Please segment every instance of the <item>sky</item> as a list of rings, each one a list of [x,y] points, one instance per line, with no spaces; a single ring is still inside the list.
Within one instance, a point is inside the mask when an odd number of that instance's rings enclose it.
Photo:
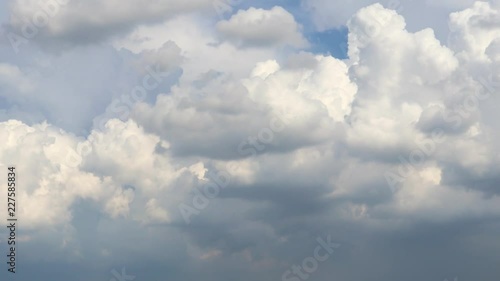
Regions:
[[[0,184],[0,280],[107,281],[190,281],[194,280],[327,281],[435,281],[498,280],[500,217],[500,110],[500,1],[432,0],[265,0],[8,0],[0,2]],[[15,273],[9,272],[10,236],[7,207],[8,183],[16,181]],[[8,167],[15,167],[15,180],[10,179]]]

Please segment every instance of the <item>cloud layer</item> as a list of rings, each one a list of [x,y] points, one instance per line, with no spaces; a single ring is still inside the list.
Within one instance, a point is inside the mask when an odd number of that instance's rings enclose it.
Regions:
[[[226,280],[304,280],[309,277],[319,280],[423,280],[467,279],[496,280],[494,266],[500,257],[495,234],[499,230],[500,200],[498,191],[500,155],[497,95],[500,84],[500,30],[497,16],[500,10],[496,2],[445,1],[432,9],[435,14],[447,12],[450,29],[444,41],[442,29],[423,28],[411,20],[419,14],[407,7],[418,4],[403,1],[404,11],[386,4],[311,1],[303,7],[316,14],[314,21],[325,28],[346,24],[348,31],[348,60],[312,52],[301,21],[284,7],[242,8],[226,19],[202,17],[195,12],[213,4],[209,1],[154,1],[121,3],[92,1],[88,3],[69,1],[51,20],[23,56],[0,55],[0,135],[6,144],[0,148],[0,167],[15,165],[19,175],[19,215],[22,226],[21,242],[26,249],[23,279],[38,275],[56,280],[109,280],[122,269],[142,280]],[[23,18],[39,9],[32,1],[12,1],[7,31],[21,31]],[[307,270],[318,245],[319,238],[341,244],[328,257],[313,270]],[[331,20],[324,17],[331,7],[341,8]],[[61,274],[42,269],[64,264]],[[64,51],[46,42],[68,42]],[[0,48],[11,51],[9,42]],[[299,263],[302,273],[292,268]]]

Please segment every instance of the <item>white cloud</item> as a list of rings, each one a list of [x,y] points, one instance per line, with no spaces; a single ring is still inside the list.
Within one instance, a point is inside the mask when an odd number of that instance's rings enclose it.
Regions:
[[[278,46],[289,45],[295,47],[302,48],[308,46],[308,42],[303,36],[301,32],[302,27],[295,20],[292,14],[281,7],[276,6],[269,10],[250,8],[247,10],[240,10],[229,19],[218,22],[216,26],[217,30],[231,41],[239,45],[248,46]]]
[[[164,193],[174,186],[176,180],[186,176],[194,180],[195,174],[189,173],[185,167],[174,167],[166,156],[156,155],[155,150],[159,140],[156,136],[146,134],[131,121],[126,123],[116,120],[110,120],[107,124],[107,131],[101,132],[93,131],[87,140],[82,141],[67,133],[45,123],[32,126],[28,126],[18,121],[11,121],[0,123],[0,136],[6,141],[0,152],[0,162],[4,168],[8,165],[15,165],[19,180],[18,198],[20,202],[19,215],[23,220],[23,226],[27,229],[35,229],[72,223],[71,207],[79,199],[94,201],[102,206],[102,211],[114,218],[123,216],[141,221],[145,218],[167,220],[169,212],[159,205],[174,200],[172,196]]]
[[[450,15],[450,28],[452,32],[449,44],[461,55],[466,57],[471,60],[487,60],[486,50],[493,42],[496,39],[500,38],[500,14],[499,10],[494,8],[489,2],[476,2],[472,7],[463,11],[457,12]]]
[[[225,75],[210,80],[201,88],[190,85],[182,85],[174,87],[169,95],[159,95],[156,103],[153,107],[142,102],[134,111],[133,118],[150,131],[155,132],[170,142],[173,151],[180,154],[228,158],[241,158],[249,155],[241,155],[241,142],[254,134],[258,134],[261,129],[270,127],[274,121],[281,123],[288,122],[284,131],[277,133],[272,145],[267,149],[285,151],[307,145],[318,144],[330,138],[329,131],[336,131],[335,122],[343,122],[345,116],[350,113],[350,105],[357,87],[348,80],[346,63],[330,57],[308,55],[313,63],[309,67],[297,68],[282,67],[275,61],[268,61],[257,65],[251,76],[245,79],[237,80]]]

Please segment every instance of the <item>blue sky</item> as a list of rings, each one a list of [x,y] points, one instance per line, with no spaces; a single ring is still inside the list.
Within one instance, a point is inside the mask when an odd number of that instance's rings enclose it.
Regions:
[[[1,280],[107,281],[158,280],[255,280],[270,281],[337,280],[344,281],[497,280],[500,254],[496,234],[500,229],[499,165],[498,88],[500,84],[500,1],[463,1],[362,0],[356,1],[300,0],[292,1],[164,0],[158,1],[9,0],[0,3],[0,136],[5,142],[0,148],[0,171],[15,165],[17,173],[16,274],[9,273],[6,263],[8,228],[0,227]],[[0,220],[7,225],[7,189],[0,189]],[[7,174],[0,176],[0,186],[7,186]],[[216,5],[225,5],[224,13],[217,12]]]

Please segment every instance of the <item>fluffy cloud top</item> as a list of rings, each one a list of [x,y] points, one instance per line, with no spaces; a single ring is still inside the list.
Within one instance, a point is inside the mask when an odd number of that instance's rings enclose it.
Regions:
[[[307,41],[303,36],[301,32],[301,26],[295,20],[292,14],[281,7],[276,6],[269,10],[250,8],[247,10],[240,10],[229,19],[218,22],[217,27],[218,31],[225,35],[230,40],[240,45],[258,46],[262,45],[266,46],[273,45],[277,46],[284,45],[289,45],[295,47],[304,47],[308,45]]]

